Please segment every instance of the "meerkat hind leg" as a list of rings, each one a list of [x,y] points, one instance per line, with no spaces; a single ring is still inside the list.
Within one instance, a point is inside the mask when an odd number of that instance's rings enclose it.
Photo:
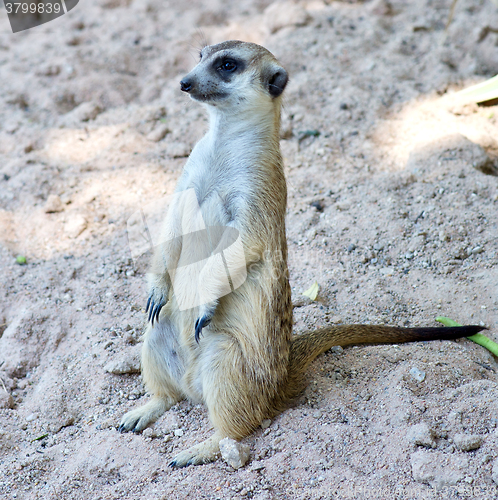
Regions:
[[[159,418],[176,403],[182,399],[182,393],[178,382],[184,371],[183,362],[178,354],[179,348],[176,332],[174,327],[168,318],[161,318],[161,320],[148,327],[145,335],[141,361],[143,381],[148,389],[153,395],[152,399],[144,405],[129,412],[124,415],[118,428],[120,432],[132,431],[140,432]]]

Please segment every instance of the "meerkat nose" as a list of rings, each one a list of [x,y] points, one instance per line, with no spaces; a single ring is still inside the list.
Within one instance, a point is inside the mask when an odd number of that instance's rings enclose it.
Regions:
[[[192,84],[191,81],[187,80],[183,80],[180,82],[181,90],[185,92],[189,92],[192,88]]]

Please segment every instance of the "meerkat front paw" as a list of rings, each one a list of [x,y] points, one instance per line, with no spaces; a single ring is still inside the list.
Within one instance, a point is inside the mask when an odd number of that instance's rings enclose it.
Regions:
[[[200,307],[199,316],[195,323],[195,332],[194,336],[197,343],[199,343],[201,332],[202,334],[202,329],[210,324],[215,312],[217,305],[217,301],[210,304],[206,304]]]
[[[168,409],[172,406],[173,403],[164,398],[154,397],[153,399],[143,406],[140,407],[125,414],[121,420],[118,430],[121,433],[130,431],[135,432],[140,432],[150,424],[156,421]]]
[[[148,280],[149,295],[146,306],[146,313],[148,313],[148,321],[154,324],[154,321],[158,321],[161,310],[167,304],[171,284],[167,272],[149,272],[147,276]]]
[[[157,294],[154,290],[149,296],[147,301],[146,308],[146,315],[148,312],[148,321],[153,325],[155,320],[157,323],[161,309],[165,306],[167,300],[165,299],[163,294]]]

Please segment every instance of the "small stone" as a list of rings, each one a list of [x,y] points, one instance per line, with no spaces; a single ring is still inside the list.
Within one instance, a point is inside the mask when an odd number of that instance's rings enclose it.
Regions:
[[[140,346],[136,346],[128,350],[122,355],[111,361],[105,365],[104,370],[109,373],[115,374],[119,374],[136,373],[140,372]]]
[[[26,421],[29,422],[31,422],[38,418],[36,414],[33,413],[31,414],[26,417]]]
[[[147,438],[156,438],[161,437],[162,434],[160,430],[152,427],[148,427],[143,431],[142,435]]]
[[[418,382],[422,382],[424,381],[426,376],[425,372],[424,372],[419,369],[415,367],[412,367],[409,372],[412,378],[414,379]]]
[[[496,461],[495,459],[492,469],[492,479],[498,486],[498,459]]]
[[[252,465],[250,470],[255,471],[257,472],[262,470],[265,469],[265,465],[263,463],[259,462],[254,462]]]
[[[12,409],[14,406],[14,401],[12,395],[6,391],[2,388],[0,388],[0,409]]]
[[[50,194],[52,195],[49,195],[44,207],[45,214],[46,213],[52,213],[61,212],[64,208],[63,204],[59,196],[54,194]]]
[[[268,429],[271,423],[271,419],[266,419],[261,422],[261,427],[263,430]]]
[[[187,144],[174,141],[174,142],[166,144],[165,153],[166,155],[173,158],[181,158],[188,157],[190,153],[191,149]]]
[[[448,486],[452,486],[463,480],[468,472],[468,459],[457,454],[448,456],[446,453],[434,451],[421,450],[411,454],[410,459],[413,479],[418,482],[429,484],[434,488],[438,489],[442,489]]]
[[[165,124],[161,123],[153,130],[147,135],[147,139],[153,142],[158,142],[162,140],[167,134],[171,132],[169,128]]]
[[[394,275],[394,268],[392,267],[385,267],[387,268],[382,268],[379,270],[381,274],[385,275],[386,276],[390,276]]]
[[[328,350],[330,351],[327,352],[332,353],[338,355],[342,353],[344,349],[340,346],[335,346]]]
[[[65,224],[65,231],[69,237],[73,239],[78,237],[87,227],[87,222],[85,218],[81,215],[76,215],[70,220]]]
[[[98,427],[101,430],[115,428],[117,427],[117,423],[115,419],[111,418],[109,418],[104,420],[103,420]]]
[[[184,431],[181,429],[175,429],[174,431],[174,435],[177,437],[182,437],[184,435]]]
[[[307,12],[302,6],[292,2],[283,0],[271,3],[264,11],[264,23],[272,34],[287,26],[294,26],[294,27],[306,25],[311,19],[310,15]]]
[[[412,260],[414,257],[414,253],[410,252],[407,252],[405,255],[405,259],[408,260]]]
[[[378,16],[389,16],[393,14],[393,7],[390,1],[384,0],[374,0],[369,6],[372,13]]]
[[[439,233],[439,241],[444,242],[449,241],[450,239],[449,234],[442,230]]]
[[[102,108],[98,104],[91,102],[84,102],[75,108],[72,112],[73,116],[79,121],[83,121],[84,122],[95,119],[102,111]]]
[[[310,297],[303,295],[301,295],[294,298],[292,304],[293,308],[297,308],[302,307],[309,305],[313,302]]]
[[[228,464],[235,469],[239,469],[241,467],[245,465],[249,457],[249,446],[240,443],[228,437],[221,440],[219,444],[222,457]]]
[[[421,423],[411,426],[408,430],[406,436],[409,441],[416,445],[431,448],[435,448],[436,444],[434,440],[433,432],[426,423]]]
[[[460,434],[456,434],[453,439],[454,444],[459,450],[464,451],[469,451],[477,449],[482,445],[483,439],[480,435]]]

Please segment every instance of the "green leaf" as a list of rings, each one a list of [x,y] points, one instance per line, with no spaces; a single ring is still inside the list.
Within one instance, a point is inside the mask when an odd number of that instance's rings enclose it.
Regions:
[[[487,101],[495,99],[498,99],[498,75],[494,77],[481,83],[460,91],[455,94],[455,95],[468,98],[473,100],[478,103]]]
[[[476,334],[466,338],[480,345],[488,350],[497,357],[498,355],[498,344],[493,341],[486,336],[480,333]],[[462,326],[462,325],[451,319],[446,317],[437,317],[436,320],[444,325],[449,327]]]
[[[315,281],[310,288],[302,293],[304,295],[308,297],[313,301],[316,300],[319,290],[319,286],[317,282],[318,281]]]
[[[46,434],[44,434],[38,437],[33,439],[33,440],[30,441],[32,442],[39,441],[46,438],[47,436],[48,438],[48,433]]]
[[[25,265],[27,263],[26,258],[25,256],[19,255],[16,258],[16,262],[21,265]]]

